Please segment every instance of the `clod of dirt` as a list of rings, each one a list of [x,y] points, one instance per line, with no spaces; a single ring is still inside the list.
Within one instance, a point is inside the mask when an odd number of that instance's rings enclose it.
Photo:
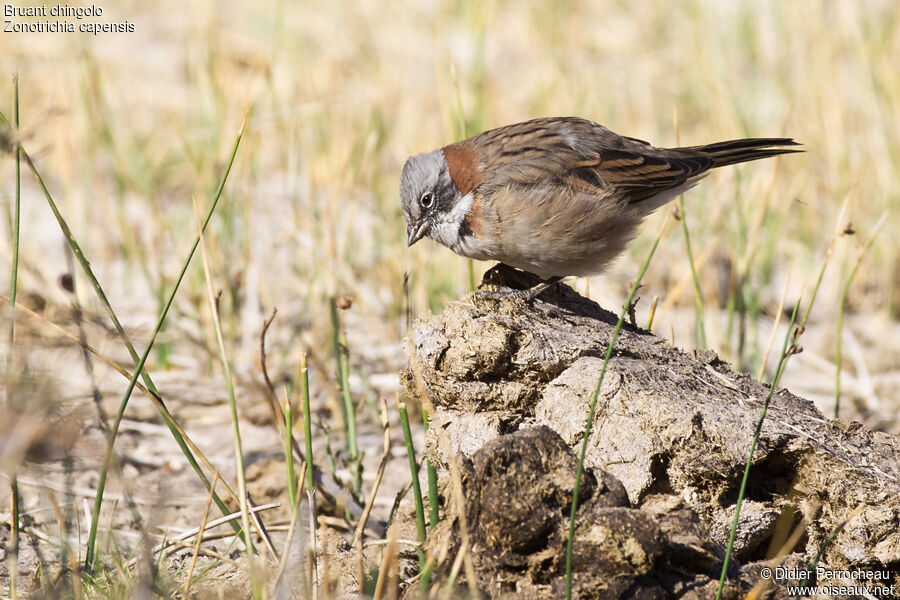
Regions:
[[[489,442],[473,456],[474,467],[471,479],[473,505],[468,519],[477,525],[478,539],[493,550],[527,553],[545,546],[549,535],[559,520],[559,509],[574,492],[575,458],[560,437],[547,428],[533,428]],[[588,478],[583,489],[583,498],[589,497],[594,482]]]
[[[591,400],[616,317],[565,286],[553,286],[533,302],[470,295],[433,317],[419,322],[411,334],[409,364],[402,375],[410,394],[427,394],[435,409],[426,442],[428,457],[442,468],[445,511],[429,542],[437,554],[452,557],[437,566],[433,579],[442,582],[460,545],[461,526],[451,497],[447,465],[458,464],[477,585],[487,597],[559,598],[565,589],[565,552],[576,461]],[[601,387],[587,451],[574,539],[574,587],[579,598],[700,598],[714,596],[746,458],[768,387],[732,370],[710,351],[686,354],[647,332],[626,326],[621,332]],[[769,560],[798,526],[802,533],[783,563],[807,566],[831,534],[820,564],[832,568],[886,569],[890,576],[874,583],[900,586],[900,442],[894,437],[828,421],[808,401],[778,389],[771,402],[753,458],[748,494],[743,503],[725,597],[743,597],[760,579],[761,568],[780,564]],[[522,289],[536,282],[525,274],[500,266],[486,273],[482,287]],[[768,597],[787,597],[785,581],[768,586]],[[847,523],[857,505],[862,510]]]

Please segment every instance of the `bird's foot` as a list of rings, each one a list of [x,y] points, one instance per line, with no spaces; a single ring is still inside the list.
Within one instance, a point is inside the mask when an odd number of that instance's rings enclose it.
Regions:
[[[492,291],[482,290],[478,290],[474,293],[480,297],[511,300],[520,299],[530,302],[536,298],[549,287],[554,284],[559,282],[564,278],[555,276],[539,283],[528,289],[516,290],[496,290]]]

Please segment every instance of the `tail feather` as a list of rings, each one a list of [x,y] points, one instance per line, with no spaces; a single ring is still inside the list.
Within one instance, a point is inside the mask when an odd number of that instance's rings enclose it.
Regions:
[[[803,149],[792,148],[801,144],[790,138],[752,138],[727,141],[685,148],[703,153],[713,161],[713,167],[719,167],[744,162],[756,160],[783,154],[803,152]]]

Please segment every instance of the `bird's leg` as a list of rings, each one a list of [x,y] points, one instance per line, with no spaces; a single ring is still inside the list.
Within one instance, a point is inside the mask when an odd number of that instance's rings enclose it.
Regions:
[[[525,293],[522,297],[529,301],[534,299],[549,287],[554,284],[562,281],[563,277],[559,276],[553,276],[527,290],[520,290]]]
[[[530,302],[534,299],[549,287],[554,284],[562,281],[563,277],[557,276],[553,276],[537,284],[530,288],[521,290],[501,291],[477,291],[476,294],[484,297],[488,297],[512,299],[524,299]]]

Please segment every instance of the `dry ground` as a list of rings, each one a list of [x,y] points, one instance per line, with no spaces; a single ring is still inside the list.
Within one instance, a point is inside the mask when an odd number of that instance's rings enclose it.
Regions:
[[[192,199],[207,209],[245,114],[250,111],[234,167],[206,238],[235,384],[250,489],[257,503],[285,499],[281,441],[270,415],[259,362],[259,332],[274,307],[279,312],[268,334],[268,368],[279,394],[287,387],[294,401],[300,353],[310,354],[315,461],[342,477],[344,440],[328,299],[341,294],[355,298],[346,318],[352,391],[365,461],[363,492],[368,494],[381,451],[378,397],[388,400],[394,451],[372,518],[383,519],[409,474],[395,414],[406,327],[402,274],[410,272],[409,302],[413,315],[435,311],[470,288],[469,263],[431,243],[407,251],[396,188],[404,158],[489,127],[537,116],[578,114],[659,145],[696,144],[733,137],[789,135],[803,142],[807,153],[718,172],[685,197],[685,210],[703,302],[706,345],[754,376],[760,370],[787,277],[787,305],[811,293],[835,231],[856,231],[836,238],[804,339],[804,351],[792,363],[782,383],[833,415],[837,325],[843,290],[882,214],[888,219],[863,257],[845,299],[840,418],[900,433],[900,247],[896,242],[900,155],[900,5],[892,2],[604,2],[336,2],[320,6],[274,2],[106,3],[101,21],[134,23],[133,34],[0,34],[0,74],[19,74],[21,129],[0,138],[22,139],[139,352],[144,348],[197,229]],[[86,360],[73,335],[132,372],[134,366],[67,245],[31,173],[24,166],[15,342],[7,344],[10,319],[3,319],[6,412],[0,422],[0,468],[18,476],[29,527],[19,562],[20,590],[40,587],[35,543],[47,565],[59,565],[61,522],[68,521],[71,548],[81,558],[105,440],[99,424],[115,415],[128,381],[94,356]],[[140,538],[123,494],[131,494],[145,528],[168,535],[200,524],[207,496],[150,402],[137,391],[128,405],[115,447],[122,473],[112,477],[103,514],[101,556],[108,564],[138,556]],[[199,255],[193,261],[147,366],[173,414],[231,486],[235,485],[235,454],[227,397]],[[667,233],[644,282],[637,320],[646,324],[652,299],[659,297],[653,331],[685,348],[697,345],[694,288],[682,230]],[[572,285],[616,311],[664,216],[660,212],[607,275]],[[11,154],[0,163],[3,222],[2,265],[11,264],[15,178]],[[13,86],[0,85],[0,113],[11,119]],[[269,512],[270,525],[287,519],[284,507]],[[9,523],[9,501],[3,494],[0,522]],[[240,546],[227,539],[216,544],[225,552]],[[474,264],[474,279],[490,265]]]

